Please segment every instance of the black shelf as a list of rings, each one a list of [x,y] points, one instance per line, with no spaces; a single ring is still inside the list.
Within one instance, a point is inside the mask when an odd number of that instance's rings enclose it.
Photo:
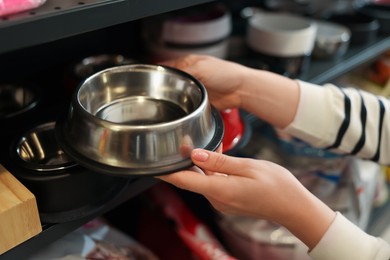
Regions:
[[[310,68],[307,74],[301,78],[312,83],[321,85],[329,82],[358,67],[361,65],[374,59],[379,55],[386,51],[390,49],[390,36],[380,36],[375,42],[362,45],[358,46],[351,46],[347,52],[344,56],[338,59],[332,60],[312,60]]]
[[[375,42],[372,42],[365,44],[350,46],[347,51],[342,57],[335,59],[325,59],[321,60],[312,58],[308,70],[299,77],[302,80],[315,84],[322,85],[330,82],[366,63],[375,60],[380,55],[390,49],[390,35],[381,35],[376,38]],[[243,38],[238,40],[237,48],[242,48],[244,54],[240,56],[231,57],[230,60],[240,63],[244,65],[258,69],[263,67],[263,62],[254,54],[249,50],[245,44],[245,36],[239,36]]]
[[[139,1],[137,0],[69,0],[65,1],[59,0],[48,0],[45,4],[33,10],[0,18],[0,54],[11,51],[52,41],[119,24],[170,11],[208,2],[212,2],[209,0],[172,0],[168,1],[148,0]]]

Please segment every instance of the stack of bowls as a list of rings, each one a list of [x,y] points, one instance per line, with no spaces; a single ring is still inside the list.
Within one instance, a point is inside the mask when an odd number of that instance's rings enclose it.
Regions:
[[[186,9],[171,13],[167,15],[158,16],[144,20],[144,27],[143,36],[150,54],[153,61],[159,61],[179,57],[190,53],[197,54],[204,54],[222,58],[227,58],[229,38],[232,29],[230,13],[225,6],[220,3],[211,3],[194,8]]]

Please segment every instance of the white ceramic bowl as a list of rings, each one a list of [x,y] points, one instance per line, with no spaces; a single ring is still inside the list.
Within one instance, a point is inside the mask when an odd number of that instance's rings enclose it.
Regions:
[[[142,34],[144,42],[153,62],[174,58],[190,54],[201,54],[214,56],[220,58],[227,58],[229,38],[232,28],[231,14],[226,6],[220,3],[209,3],[199,7],[186,9],[173,12],[167,15],[160,15],[144,20]]]
[[[305,55],[310,55],[314,46],[317,28],[316,24],[309,19],[296,15],[285,13],[278,13],[256,12],[249,19],[248,23],[247,40],[248,46],[253,50],[260,53],[278,57],[291,57]]]
[[[213,45],[196,47],[185,48],[165,46],[160,45],[156,44],[148,44],[148,48],[153,61],[160,61],[177,58],[189,54],[199,54],[208,55],[224,59],[228,56],[229,46],[229,39],[226,39]]]

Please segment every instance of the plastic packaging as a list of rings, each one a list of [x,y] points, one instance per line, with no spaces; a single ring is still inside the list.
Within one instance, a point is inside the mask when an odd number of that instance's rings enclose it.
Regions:
[[[164,184],[159,184],[150,190],[153,201],[161,208],[165,215],[175,223],[177,233],[184,243],[190,250],[193,254],[195,259],[202,260],[238,260],[229,254],[224,248],[217,238],[211,231],[208,226],[201,221],[170,187]]]
[[[29,260],[50,260],[54,259],[59,260],[67,260],[98,259],[135,260],[139,259],[148,260],[157,260],[159,259],[153,252],[128,235],[106,223],[104,219],[98,218],[93,220],[81,227],[58,240],[50,244],[46,247],[30,256]]]

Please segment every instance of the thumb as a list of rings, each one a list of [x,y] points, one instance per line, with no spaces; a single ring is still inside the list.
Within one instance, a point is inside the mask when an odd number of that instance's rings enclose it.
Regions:
[[[203,170],[207,172],[216,172],[229,175],[243,175],[243,169],[247,163],[245,162],[249,159],[237,158],[223,154],[202,149],[194,149],[191,154],[191,158],[194,163]]]

